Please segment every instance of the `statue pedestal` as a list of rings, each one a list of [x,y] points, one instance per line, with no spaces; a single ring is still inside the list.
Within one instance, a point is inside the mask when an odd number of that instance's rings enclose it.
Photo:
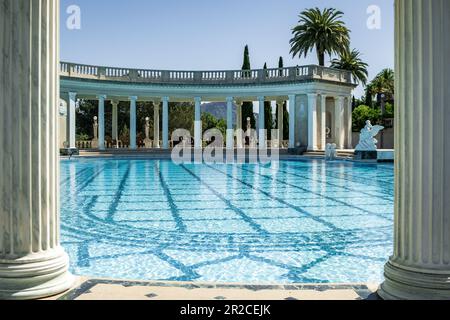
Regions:
[[[153,142],[152,144],[152,140],[148,139],[146,139],[144,140],[145,148],[148,149],[152,148]]]
[[[377,161],[378,159],[378,152],[376,151],[357,151],[359,150],[355,151],[354,160],[359,161],[364,161],[373,160]]]
[[[98,141],[99,140],[95,139],[91,141],[91,148],[94,149],[98,149],[99,145]]]

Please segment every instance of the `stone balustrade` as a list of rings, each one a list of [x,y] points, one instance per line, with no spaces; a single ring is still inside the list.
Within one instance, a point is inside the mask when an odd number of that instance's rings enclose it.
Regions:
[[[356,83],[352,76],[351,72],[314,65],[300,66],[275,69],[263,69],[243,71],[241,70],[217,71],[181,71],[159,70],[134,69],[86,65],[64,62],[60,62],[60,75],[63,77],[125,82],[165,84],[182,84],[203,85],[219,84],[223,85],[242,84],[275,83],[315,80],[328,81],[338,83],[355,85]]]

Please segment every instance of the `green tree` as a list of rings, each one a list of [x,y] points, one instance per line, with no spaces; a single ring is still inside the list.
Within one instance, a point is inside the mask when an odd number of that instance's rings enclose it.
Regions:
[[[377,110],[365,105],[361,105],[355,109],[352,114],[353,118],[353,130],[354,132],[358,132],[364,127],[367,120],[371,120],[372,124],[378,124],[381,118],[381,114],[379,110]]]
[[[207,112],[203,112],[201,117],[202,121],[202,128],[203,132],[204,132],[210,129],[219,129],[221,132],[224,139],[225,139],[226,135],[227,125],[225,120],[223,119],[218,119],[211,114]]]
[[[256,120],[254,114],[253,102],[245,101],[247,102],[243,102],[242,107],[242,128],[245,130],[247,126],[247,118],[250,118],[252,128],[255,129],[256,127]],[[244,55],[244,60],[242,68],[244,77],[248,75],[249,74],[244,71],[247,71],[251,70],[251,66],[248,45],[245,46]]]
[[[333,59],[331,63],[331,67],[333,68],[350,71],[352,74],[354,79],[359,83],[366,85],[367,81],[368,73],[368,64],[362,61],[360,52],[355,49],[351,51],[346,51],[339,56],[341,57],[337,59]]]
[[[325,54],[331,55],[334,54],[343,54],[349,50],[350,42],[350,31],[345,25],[344,21],[342,20],[343,12],[337,10],[332,8],[325,9],[321,11],[319,8],[315,8],[306,10],[300,13],[298,25],[292,29],[293,37],[290,41],[293,57],[297,56],[301,57],[302,55],[306,56],[315,49],[318,57],[319,65],[324,67],[325,63]]]
[[[395,78],[394,71],[388,68],[383,70],[372,80],[371,85],[372,89],[372,93],[377,95],[377,101],[379,102],[383,93],[384,93],[386,101],[391,101],[394,99],[395,89]]]
[[[289,114],[287,110],[287,101],[285,101],[283,105],[283,137],[286,141],[289,136]],[[284,68],[284,62],[282,57],[279,58],[278,66],[279,70]],[[279,125],[278,112],[277,110],[276,124],[276,128],[279,128]],[[282,75],[282,71],[280,70],[280,75]]]

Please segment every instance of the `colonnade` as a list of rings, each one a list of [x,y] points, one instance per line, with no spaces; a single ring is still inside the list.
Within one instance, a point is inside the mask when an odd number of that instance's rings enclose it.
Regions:
[[[302,146],[299,137],[299,127],[303,125],[308,126],[307,144],[302,145],[310,151],[324,150],[326,145],[330,141],[336,143],[338,149],[352,149],[352,110],[351,97],[337,96],[329,96],[325,94],[309,93],[304,95],[308,99],[298,99],[303,95],[287,95],[288,99],[279,97],[276,101],[277,106],[276,110],[278,138],[279,141],[289,140],[288,148],[292,149],[297,147]],[[169,105],[170,97],[152,98],[154,109],[154,143],[153,148],[161,148],[166,149],[170,148],[169,119]],[[242,129],[242,99],[229,96],[224,99],[226,103],[226,116],[227,128],[226,141],[234,141],[236,130]],[[68,92],[68,98],[69,148],[76,149],[76,105],[78,96],[76,92]],[[252,129],[258,129],[258,140],[259,146],[269,147],[265,130],[266,111],[264,105],[267,100],[265,96],[258,96],[259,112],[257,128]],[[202,128],[201,113],[202,97],[194,97],[194,148],[202,148]],[[100,150],[105,150],[105,102],[109,98],[105,95],[98,95],[98,136],[99,142],[98,146]],[[137,128],[136,121],[137,101],[145,101],[136,96],[128,97],[130,112],[130,149],[134,150],[138,148],[136,142]],[[119,141],[118,126],[118,108],[119,100],[115,97],[110,98],[112,109],[112,140]],[[283,137],[284,122],[283,124],[284,113],[283,109],[287,100],[289,115],[289,137]],[[299,114],[302,109],[306,110],[307,123],[298,122]],[[236,143],[227,143],[227,148],[242,147],[241,139],[237,136]],[[160,111],[162,103],[162,144],[160,138]],[[327,124],[327,113],[332,114],[334,118],[333,122]],[[327,138],[327,133],[330,129],[334,128],[331,140]],[[233,111],[236,105],[236,123],[233,123]],[[333,104],[327,104],[328,97],[332,99]]]

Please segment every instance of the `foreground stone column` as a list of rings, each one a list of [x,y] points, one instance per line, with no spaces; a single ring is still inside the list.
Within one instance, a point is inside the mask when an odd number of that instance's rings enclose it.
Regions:
[[[234,148],[234,140],[233,119],[233,105],[234,101],[233,97],[227,97],[227,129],[226,146],[229,150]]]
[[[68,273],[68,257],[60,245],[59,232],[59,172],[57,115],[59,103],[59,0],[0,0],[0,69],[2,73],[0,80],[0,136],[2,148],[0,156],[0,299],[29,299],[45,297],[60,293],[71,287],[74,278]]]
[[[156,148],[160,148],[160,115],[159,108],[160,108],[159,104],[161,104],[157,101],[154,101],[153,106],[154,104],[154,143],[153,147]]]
[[[385,271],[386,280],[379,291],[380,296],[385,299],[450,299],[450,140],[447,133],[447,128],[450,121],[450,91],[448,87],[450,80],[450,0],[396,0],[396,7],[396,145],[396,162],[395,242],[394,253],[387,265]]]
[[[162,120],[163,128],[163,149],[169,149],[169,97],[163,97],[163,122]]]
[[[258,125],[259,133],[258,137],[259,139],[259,147],[261,148],[265,148],[266,146],[266,141],[265,122],[265,97],[261,96],[259,98],[258,96],[259,106],[259,127]]]
[[[201,149],[202,147],[202,132],[201,111],[201,98],[196,96],[195,101],[195,111],[194,132],[194,145],[195,149]]]
[[[136,140],[137,136],[136,117],[136,107],[137,99],[139,99],[135,96],[131,96],[130,98],[129,96],[130,104],[130,149],[135,150],[137,149],[137,144]]]
[[[296,107],[296,96],[294,95],[289,95],[289,149],[294,149],[295,147],[295,133]]]
[[[308,94],[308,147],[308,151],[315,151],[318,149],[317,144],[317,94]]]

